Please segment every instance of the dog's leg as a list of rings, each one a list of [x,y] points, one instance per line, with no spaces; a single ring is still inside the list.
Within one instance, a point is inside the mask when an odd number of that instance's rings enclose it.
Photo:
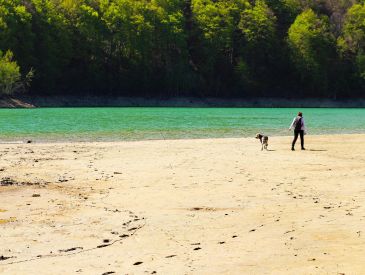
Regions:
[[[261,152],[262,150],[263,152],[264,145],[262,144]]]

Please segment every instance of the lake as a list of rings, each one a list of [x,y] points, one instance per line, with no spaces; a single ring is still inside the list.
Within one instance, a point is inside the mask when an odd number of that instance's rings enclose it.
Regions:
[[[37,108],[33,109],[0,109],[0,142],[24,141],[29,139],[38,142],[87,141],[123,141],[157,139],[221,138],[232,137],[253,137],[258,131],[271,136],[291,135],[287,128],[298,111],[302,111],[305,119],[309,134],[340,134],[365,133],[365,109],[310,108],[306,109],[276,108]]]

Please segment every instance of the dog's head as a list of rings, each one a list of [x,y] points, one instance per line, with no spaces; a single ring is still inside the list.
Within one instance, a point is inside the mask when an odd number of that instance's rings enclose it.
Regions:
[[[263,135],[259,133],[257,133],[255,138],[258,139],[262,138]]]

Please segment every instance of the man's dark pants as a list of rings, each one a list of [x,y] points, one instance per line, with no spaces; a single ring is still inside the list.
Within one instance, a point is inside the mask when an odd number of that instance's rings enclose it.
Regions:
[[[304,130],[295,130],[294,133],[294,139],[292,143],[292,147],[293,149],[298,138],[298,135],[300,135],[301,143],[301,147],[303,150],[304,146]]]

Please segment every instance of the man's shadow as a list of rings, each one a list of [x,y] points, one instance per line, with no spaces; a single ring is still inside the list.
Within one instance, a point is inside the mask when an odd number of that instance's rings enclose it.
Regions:
[[[307,149],[306,151],[321,152],[326,152],[329,150],[319,149]],[[278,150],[276,150],[268,149],[265,151],[274,152]]]

